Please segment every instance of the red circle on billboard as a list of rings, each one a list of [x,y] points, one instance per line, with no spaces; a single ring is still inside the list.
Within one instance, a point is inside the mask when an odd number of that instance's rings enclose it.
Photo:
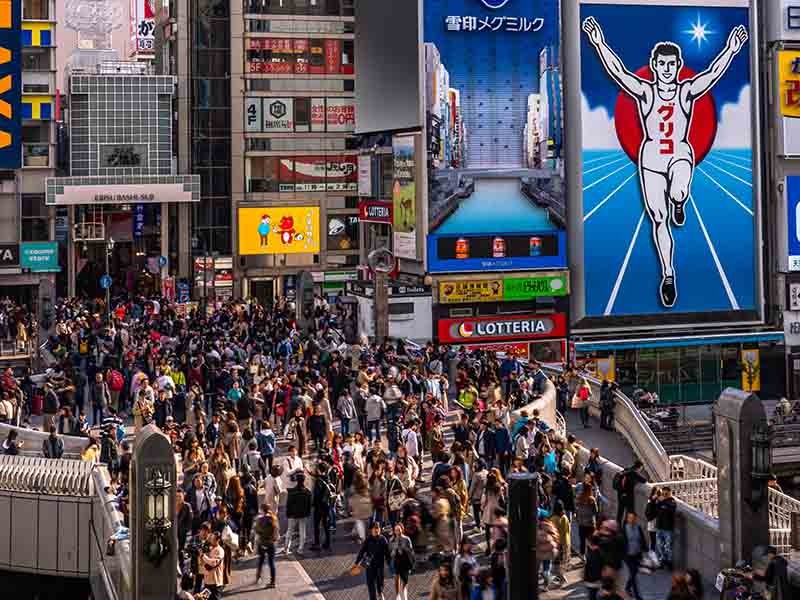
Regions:
[[[708,92],[694,102],[691,121],[689,125],[689,143],[693,149],[695,165],[699,164],[712,148],[717,130],[716,106],[712,94]],[[631,161],[638,164],[640,147],[644,138],[639,112],[638,103],[625,92],[620,92],[617,98],[614,114],[616,134],[623,149]],[[648,81],[654,81],[655,78],[649,66],[643,66],[635,72],[637,76]],[[678,80],[683,81],[694,76],[695,72],[684,65],[679,73]]]

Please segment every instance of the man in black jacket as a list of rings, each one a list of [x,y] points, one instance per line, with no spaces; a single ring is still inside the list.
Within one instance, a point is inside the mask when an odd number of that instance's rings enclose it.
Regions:
[[[390,561],[390,553],[388,541],[381,533],[380,525],[377,521],[372,524],[369,535],[362,545],[356,558],[355,565],[363,565],[365,569],[366,581],[370,600],[377,600],[383,597],[384,573],[384,566]]]
[[[677,508],[676,501],[672,495],[669,486],[662,487],[662,494],[661,498],[656,505],[656,529],[657,551],[658,557],[661,565],[672,571],[672,551],[673,533],[675,525],[675,515]]]
[[[330,510],[332,505],[335,500],[335,489],[328,476],[328,466],[325,462],[320,462],[317,467],[317,476],[314,484],[312,496],[314,532],[314,543],[310,550],[316,551],[320,550],[320,525],[324,530],[325,538],[325,542],[321,549],[330,550]]]
[[[495,439],[495,434],[494,429],[490,428],[487,421],[481,420],[475,443],[475,448],[479,456],[489,468],[493,468],[496,454]]]
[[[624,470],[615,476],[614,487],[617,493],[618,506],[617,515],[617,522],[621,524],[626,513],[634,511],[635,493],[636,486],[647,481],[643,474],[644,469],[642,461],[636,460],[631,467]]]
[[[191,533],[193,520],[193,513],[191,505],[185,501],[185,495],[183,489],[178,489],[176,493],[176,504],[178,548],[180,554],[184,549],[188,535]]]
[[[305,486],[305,477],[303,473],[299,472],[294,475],[296,483],[294,488],[289,489],[287,496],[286,507],[287,526],[285,548],[287,556],[291,554],[292,539],[295,530],[297,530],[299,535],[299,545],[296,554],[302,558],[306,540],[306,520],[310,516],[312,508],[312,494]]]

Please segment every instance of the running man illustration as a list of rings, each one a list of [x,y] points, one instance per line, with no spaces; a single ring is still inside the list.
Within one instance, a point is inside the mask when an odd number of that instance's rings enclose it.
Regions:
[[[638,169],[641,189],[647,211],[652,223],[652,233],[661,266],[660,300],[665,308],[673,307],[677,298],[676,275],[673,262],[674,244],[670,222],[679,227],[685,224],[685,203],[689,196],[695,161],[694,151],[688,139],[695,102],[711,90],[724,75],[749,38],[744,26],[738,25],[730,33],[725,46],[705,71],[679,82],[678,78],[684,63],[680,46],[672,42],[658,42],[651,51],[650,66],[656,81],[646,80],[629,71],[606,42],[601,27],[592,16],[584,20],[582,28],[596,51],[605,70],[621,89],[637,103],[643,137],[638,156]]]

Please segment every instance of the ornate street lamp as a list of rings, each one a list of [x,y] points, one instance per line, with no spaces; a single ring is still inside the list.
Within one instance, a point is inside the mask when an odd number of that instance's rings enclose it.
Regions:
[[[145,547],[145,556],[157,568],[170,550],[169,533],[173,525],[173,513],[174,502],[170,502],[170,494],[172,486],[167,466],[148,467],[145,472],[144,525],[150,536]]]
[[[749,504],[755,512],[768,497],[768,481],[772,472],[772,450],[771,446],[772,434],[772,429],[770,425],[764,422],[754,425],[751,435],[752,460],[751,469],[752,486]]]

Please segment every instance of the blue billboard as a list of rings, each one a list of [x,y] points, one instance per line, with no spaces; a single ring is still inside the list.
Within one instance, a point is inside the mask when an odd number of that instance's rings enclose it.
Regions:
[[[800,271],[800,176],[788,176],[786,182],[787,217],[788,233],[787,231],[788,271]]]
[[[751,127],[749,4],[740,0],[708,2],[712,7],[693,0],[593,2],[588,0],[581,4],[581,39],[584,266],[585,315],[589,317],[744,311],[756,310],[758,259],[756,244],[757,208],[754,191]]]
[[[21,5],[19,0],[0,3],[0,169],[8,170],[20,168],[22,163],[21,132],[22,113],[21,108],[21,41],[22,37],[21,26]]]
[[[424,0],[425,113],[427,118],[429,179],[428,271],[435,272],[566,268],[565,210],[563,176],[559,0]]]

